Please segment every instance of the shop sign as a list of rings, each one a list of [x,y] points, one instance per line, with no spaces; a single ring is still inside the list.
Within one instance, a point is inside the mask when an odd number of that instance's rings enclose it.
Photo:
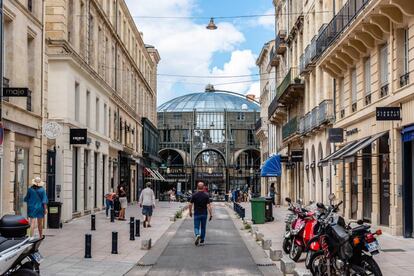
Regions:
[[[70,129],[70,144],[87,144],[88,137],[87,136],[87,129]]]
[[[303,160],[303,151],[301,150],[292,150],[291,153],[291,162],[302,162]]]
[[[354,134],[358,133],[359,129],[358,131],[358,128],[354,128],[346,131],[346,136],[350,136]]]
[[[197,177],[200,178],[220,178],[224,177],[224,174],[222,173],[210,173],[212,174],[208,173],[202,172],[201,173],[197,173]]]
[[[400,107],[377,107],[376,110],[376,120],[379,121],[384,121],[401,120],[401,111]]]
[[[7,87],[9,88],[3,88],[3,97],[27,97],[29,89],[27,88],[13,88]]]
[[[342,143],[344,139],[343,138],[344,135],[342,134],[344,133],[343,128],[329,128],[328,133],[328,141],[331,143]]]

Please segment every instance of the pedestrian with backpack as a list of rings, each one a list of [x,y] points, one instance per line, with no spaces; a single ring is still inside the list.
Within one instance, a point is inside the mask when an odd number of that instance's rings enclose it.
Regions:
[[[28,190],[24,200],[27,204],[28,215],[30,223],[30,236],[34,237],[35,225],[37,221],[37,225],[40,237],[43,237],[44,217],[47,213],[47,206],[48,200],[45,189],[43,187],[44,183],[39,176],[32,180],[32,186]]]

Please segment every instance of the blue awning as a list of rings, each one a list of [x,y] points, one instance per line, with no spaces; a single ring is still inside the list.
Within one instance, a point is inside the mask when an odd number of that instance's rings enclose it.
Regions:
[[[281,175],[281,155],[275,155],[273,156],[268,158],[264,164],[261,170],[261,177],[280,177]]]
[[[403,142],[409,142],[414,140],[414,126],[408,126],[410,127],[406,127],[402,130],[402,134]]]

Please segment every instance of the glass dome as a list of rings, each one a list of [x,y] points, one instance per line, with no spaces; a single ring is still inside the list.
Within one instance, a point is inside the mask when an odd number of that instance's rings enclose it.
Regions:
[[[158,107],[158,112],[191,112],[195,110],[199,112],[230,111],[260,112],[260,106],[254,102],[249,100],[244,97],[232,94],[225,91],[215,90],[213,91],[209,91],[184,95],[171,100],[163,104]]]

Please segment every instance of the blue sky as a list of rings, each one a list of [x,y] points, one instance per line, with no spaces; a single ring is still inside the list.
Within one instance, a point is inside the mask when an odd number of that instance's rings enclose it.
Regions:
[[[236,19],[216,19],[216,23],[219,27],[215,32],[204,29],[209,20],[203,19],[154,19],[140,18],[140,16],[214,17],[273,13],[272,0],[157,0],[153,1],[143,0],[126,0],[132,14],[135,18],[138,29],[144,33],[144,43],[152,44],[158,49],[162,59],[158,68],[158,73],[191,76],[195,75],[208,76],[248,75],[257,73],[255,61],[264,43],[274,38],[273,17],[248,18]],[[256,77],[218,79],[214,78],[170,77],[158,76],[158,105],[168,100],[184,94],[202,91],[207,83],[216,84],[216,89],[223,89],[230,90],[240,93],[252,93],[259,94],[259,85]],[[230,82],[240,82],[233,84],[226,84]]]

